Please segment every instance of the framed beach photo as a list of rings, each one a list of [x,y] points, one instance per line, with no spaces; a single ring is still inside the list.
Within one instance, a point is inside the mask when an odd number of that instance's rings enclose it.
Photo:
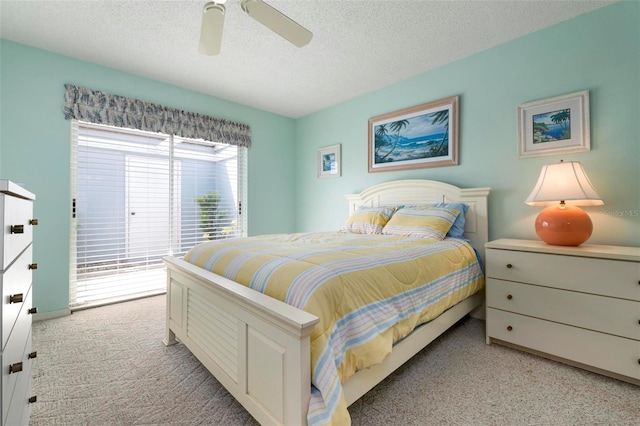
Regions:
[[[368,147],[368,172],[374,172],[435,167],[458,165],[458,124],[459,96],[454,96],[371,118],[368,123],[369,128]]]
[[[518,125],[518,150],[519,158],[522,158],[590,151],[589,92],[586,90],[560,96],[531,102],[520,105],[517,109]]]
[[[341,157],[340,153],[341,149],[341,144],[337,144],[318,149],[317,159],[318,163],[317,167],[318,169],[318,178],[340,177],[341,173]]]

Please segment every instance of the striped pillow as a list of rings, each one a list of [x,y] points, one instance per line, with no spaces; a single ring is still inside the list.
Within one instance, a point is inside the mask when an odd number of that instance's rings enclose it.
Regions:
[[[339,230],[339,232],[347,233],[366,234],[381,234],[383,228],[394,213],[395,209],[392,207],[360,207],[349,217],[345,223]]]
[[[465,223],[465,216],[469,208],[469,205],[462,203],[428,203],[430,204],[412,205],[406,205],[401,207],[413,208],[430,206],[428,207],[438,207],[451,208],[457,210],[461,212],[457,217],[452,226],[450,230],[447,232],[446,237],[464,239]]]
[[[443,240],[459,214],[459,210],[448,208],[425,206],[419,207],[404,207],[398,210],[384,227],[381,233],[387,235],[396,235],[421,238]]]

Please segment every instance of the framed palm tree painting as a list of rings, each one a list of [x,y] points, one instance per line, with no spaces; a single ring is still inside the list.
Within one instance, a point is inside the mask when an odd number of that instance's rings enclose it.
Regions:
[[[518,150],[519,158],[534,157],[546,155],[553,155],[585,151],[590,151],[589,102],[589,93],[587,90],[523,104],[517,107],[518,125]]]
[[[368,162],[369,172],[449,166],[458,165],[458,114],[459,96],[454,96],[371,118],[369,122]]]

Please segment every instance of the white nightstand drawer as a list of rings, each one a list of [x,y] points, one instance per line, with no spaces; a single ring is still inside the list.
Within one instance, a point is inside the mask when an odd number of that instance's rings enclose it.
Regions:
[[[486,267],[487,277],[551,287],[626,299],[640,301],[640,265],[635,262],[541,253],[524,252],[512,250],[488,249]]]
[[[601,369],[629,377],[635,380],[640,380],[640,345],[638,341],[614,336],[525,316],[488,308],[487,313],[487,335],[491,338],[497,339]]]
[[[486,302],[488,307],[526,315],[552,321],[638,340],[639,356],[640,352],[640,302],[575,292],[488,278],[486,292]]]

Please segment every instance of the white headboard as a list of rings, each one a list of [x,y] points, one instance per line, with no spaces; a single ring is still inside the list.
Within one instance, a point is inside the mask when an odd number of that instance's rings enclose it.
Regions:
[[[349,194],[345,196],[349,202],[349,214],[353,213],[357,208],[364,205],[372,207],[383,206],[392,206],[406,204],[418,204],[442,202],[461,202],[467,204],[469,208],[465,216],[465,236],[478,251],[484,259],[484,246],[488,241],[488,210],[487,199],[490,191],[489,187],[463,189],[447,183],[429,180],[398,180],[375,185],[357,194]]]

